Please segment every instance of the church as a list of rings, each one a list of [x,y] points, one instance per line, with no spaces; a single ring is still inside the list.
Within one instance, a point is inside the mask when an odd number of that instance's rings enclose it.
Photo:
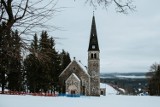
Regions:
[[[88,49],[88,67],[84,66],[83,66],[81,62],[76,60],[74,57],[74,59],[62,72],[59,76],[59,81],[61,88],[62,93],[66,94],[67,95],[77,95],[94,96],[100,96],[101,92],[102,93],[103,89],[101,89],[100,88],[100,55],[99,57],[100,52],[99,47],[97,33],[96,27],[95,16],[93,15],[91,27],[89,44]]]

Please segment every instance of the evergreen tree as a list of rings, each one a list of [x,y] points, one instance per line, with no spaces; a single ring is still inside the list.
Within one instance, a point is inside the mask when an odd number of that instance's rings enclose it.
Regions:
[[[30,53],[31,52],[26,58],[24,61],[24,68],[26,72],[27,85],[29,90],[31,91],[29,92],[39,92],[40,90],[39,81],[39,77],[38,73],[40,69],[40,63],[37,57],[38,57],[39,52],[38,47],[38,39],[36,33],[34,36],[34,39],[31,44],[31,47],[30,51],[31,49]]]
[[[69,53],[64,51],[63,49],[60,55],[61,59],[61,70],[63,71],[68,65],[71,61]]]
[[[0,71],[1,81],[2,89],[2,93],[4,93],[4,89],[7,82],[8,84],[8,88],[11,90],[16,90],[16,91],[20,90],[21,86],[21,55],[21,51],[20,46],[21,48],[20,38],[17,30],[14,32],[10,30],[6,32],[0,33],[0,64]],[[4,29],[3,27],[7,24],[3,23],[0,27],[0,29]]]
[[[41,36],[39,42],[36,34],[34,37],[34,39],[32,43],[31,44],[31,52],[27,57],[24,62],[26,72],[27,76],[27,81],[28,87],[31,92],[38,92],[42,91],[45,92],[52,89],[53,81],[55,81],[51,78],[54,78],[55,74],[55,69],[57,69],[54,64],[58,62],[53,62],[54,60],[54,56],[56,53],[54,46],[55,45],[53,39],[49,39],[48,35],[46,31],[42,31]]]
[[[40,91],[39,81],[39,77],[38,73],[40,68],[39,64],[40,64],[37,58],[32,54],[28,55],[24,61],[24,63],[26,74],[27,84],[28,88],[30,91],[31,92],[35,92],[33,93],[38,92]]]
[[[24,62],[25,72],[26,70],[26,76],[28,88],[30,91],[31,92],[39,92],[41,91],[46,92],[50,90],[53,92],[58,91],[59,89],[58,82],[59,76],[62,71],[62,67],[65,68],[70,62],[70,58],[69,53],[68,53],[64,51],[61,53],[60,54],[56,51],[55,46],[55,42],[53,38],[49,38],[49,37],[46,31],[42,31],[39,41],[36,34],[34,37],[34,39],[31,44],[31,52],[26,58]]]
[[[49,87],[50,88],[51,75],[50,74],[51,66],[50,68],[51,63],[51,59],[50,54],[52,54],[51,49],[51,47],[50,40],[46,31],[42,31],[41,37],[39,43],[39,47],[42,59],[41,60],[41,66],[44,66],[40,68],[42,69],[40,70],[39,71],[40,80],[40,85],[41,89],[45,92],[48,91]]]
[[[51,52],[50,56],[51,60],[50,62],[51,62],[50,66],[51,70],[50,69],[51,79],[51,88],[52,86],[51,90],[55,91],[53,92],[58,91],[58,83],[59,75],[61,71],[60,64],[60,57],[58,53],[55,48],[55,42],[53,38],[50,38],[50,44],[51,48],[50,46]]]
[[[11,53],[12,51],[12,56],[9,56],[8,59],[8,70],[7,74],[8,78],[7,77],[8,83],[8,88],[13,91],[18,91],[22,90],[22,77],[21,62],[21,46],[20,39],[17,29],[16,31],[11,33],[11,38],[9,39],[11,39],[9,44],[10,48]]]
[[[0,79],[2,90],[2,94],[4,94],[5,84],[6,86],[6,80],[7,66],[7,38],[6,40],[7,34],[10,34],[7,32],[11,32],[9,31],[1,33],[0,34],[0,77],[1,75]],[[6,28],[6,23],[2,22],[2,24],[0,26],[0,30],[4,30],[5,26]]]
[[[153,76],[149,79],[149,86],[148,84],[149,88],[149,94],[152,95],[156,95],[160,96],[160,64],[153,64],[151,67],[151,72],[153,72]]]

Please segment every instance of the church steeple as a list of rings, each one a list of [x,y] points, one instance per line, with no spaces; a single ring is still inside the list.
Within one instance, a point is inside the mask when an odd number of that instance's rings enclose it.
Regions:
[[[99,48],[97,34],[96,25],[94,13],[93,11],[92,25],[91,26],[90,39],[89,44],[88,51],[99,51]]]
[[[90,76],[90,95],[93,96],[100,96],[100,59],[99,52],[100,54],[99,48],[97,35],[96,26],[95,20],[95,16],[93,15],[91,28],[90,37],[88,52],[88,73]]]

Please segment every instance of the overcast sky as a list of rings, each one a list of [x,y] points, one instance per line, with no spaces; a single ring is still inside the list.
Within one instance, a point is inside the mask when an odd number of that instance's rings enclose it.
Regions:
[[[116,13],[114,9],[114,6],[110,6],[107,10],[100,7],[95,11],[95,17],[97,28],[99,45],[100,49],[100,72],[147,72],[152,64],[156,62],[160,63],[160,0],[135,0],[134,4],[136,5],[136,12],[133,13],[131,12],[127,15]],[[56,16],[50,21],[55,25],[61,27],[62,30],[57,30],[49,33],[49,35],[53,35],[62,39],[56,39],[56,46],[58,50],[64,49],[70,53],[71,58],[76,57],[76,59],[81,61],[84,65],[87,65],[87,49],[88,49],[91,24],[93,13],[93,8],[89,6],[84,4],[84,0],[75,0],[78,2],[74,2],[74,0],[59,0],[57,7],[69,7],[62,10],[63,11],[56,14]]]

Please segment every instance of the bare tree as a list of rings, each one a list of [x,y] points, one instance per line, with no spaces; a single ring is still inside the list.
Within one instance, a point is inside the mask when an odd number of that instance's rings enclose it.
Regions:
[[[25,38],[26,36],[27,35],[35,34],[35,32],[41,29],[46,30],[44,29],[50,28],[55,29],[58,27],[46,25],[46,22],[50,20],[54,14],[60,10],[60,8],[57,8],[56,5],[58,1],[58,0],[19,0],[0,0],[0,36],[9,35],[12,29],[13,30],[18,30],[20,35],[25,33]],[[24,39],[21,39],[21,45],[22,49],[26,49],[30,51],[31,51],[28,46],[26,41],[30,41],[29,42],[31,41],[26,39],[22,38]],[[3,48],[7,51],[11,51],[11,50],[7,48],[7,46],[6,44]],[[16,57],[15,55],[14,57]],[[1,27],[2,26],[4,27]]]
[[[10,48],[9,44],[12,44],[12,40],[9,38],[11,34],[12,30],[17,30],[20,32],[19,35],[24,34],[32,33],[33,32],[34,34],[33,30],[38,30],[35,28],[39,27],[44,29],[48,27],[48,26],[45,25],[45,22],[49,20],[54,14],[56,12],[60,9],[56,8],[57,0],[47,0],[47,3],[46,0],[0,0],[0,52],[0,56],[6,59],[7,60],[7,56],[13,57],[19,60],[21,60],[21,57],[17,57],[19,56],[13,54],[13,49]],[[4,93],[4,90],[6,78],[6,74],[8,70],[7,63],[7,62],[5,64],[4,62],[1,57],[0,60],[0,72],[2,88],[2,93]],[[21,45],[21,49],[27,49],[30,51],[27,44],[21,39],[20,43]],[[19,49],[17,49],[15,47],[14,51]],[[4,64],[4,66],[3,67],[3,62]]]
[[[118,12],[126,14],[129,12],[127,11],[134,11],[136,7],[137,6],[133,5],[133,0],[86,0],[86,3],[88,3],[95,8],[97,8],[97,6],[101,6],[105,8],[108,8],[111,4],[115,5],[115,10]]]
[[[0,29],[0,31],[2,34],[8,31],[12,28],[13,29],[17,29],[21,32],[20,33],[28,32],[26,31],[32,32],[34,27],[41,27],[45,28],[48,26],[45,26],[45,22],[48,21],[55,12],[58,11],[56,7],[55,7],[57,2],[54,0],[50,0],[46,2],[45,0],[0,0],[0,23],[1,25],[4,21],[6,23],[6,27],[4,29]]]

